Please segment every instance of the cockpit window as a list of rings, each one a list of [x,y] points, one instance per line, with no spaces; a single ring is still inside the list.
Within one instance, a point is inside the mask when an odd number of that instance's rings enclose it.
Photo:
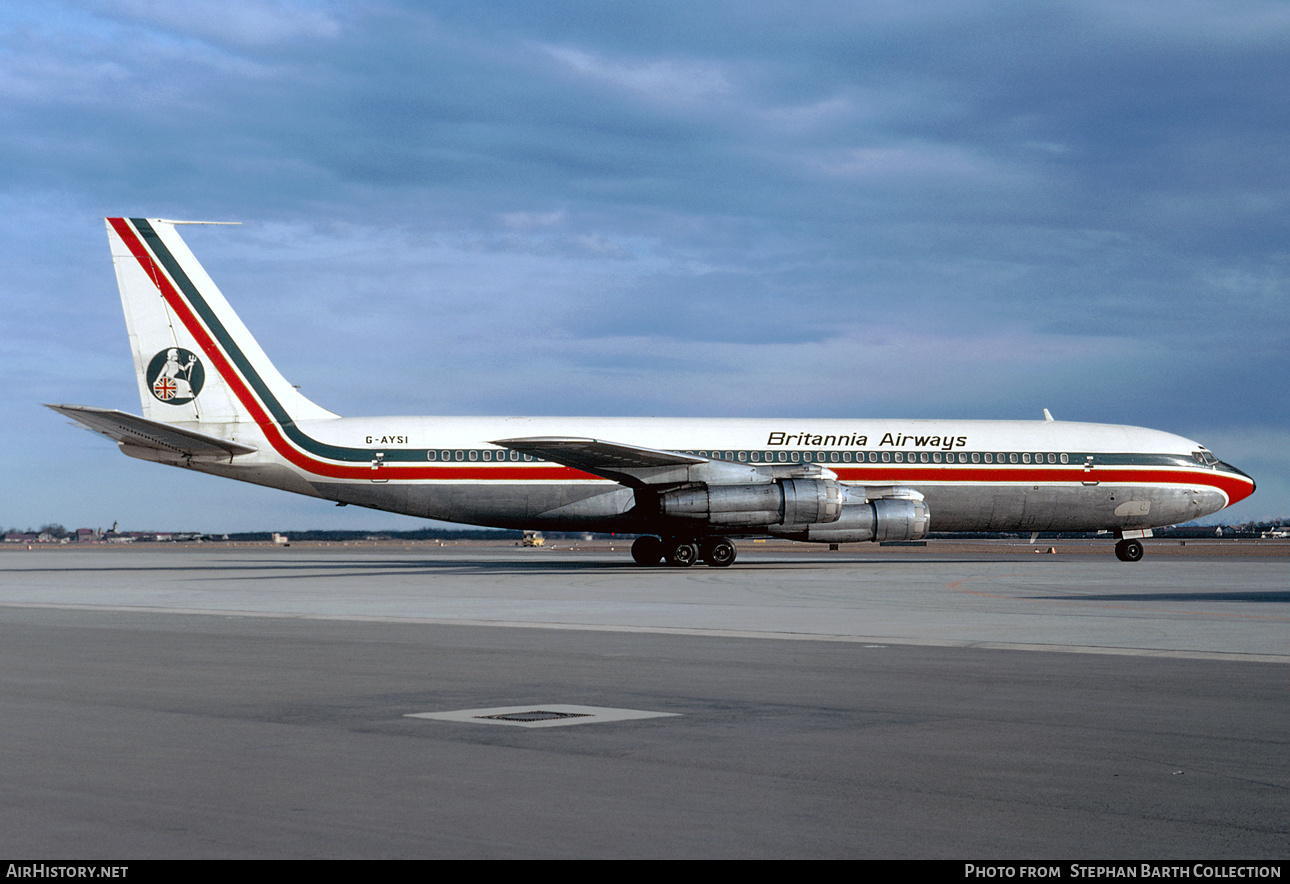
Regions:
[[[1192,452],[1193,459],[1202,464],[1208,466],[1216,465],[1219,461],[1212,453],[1203,448]]]

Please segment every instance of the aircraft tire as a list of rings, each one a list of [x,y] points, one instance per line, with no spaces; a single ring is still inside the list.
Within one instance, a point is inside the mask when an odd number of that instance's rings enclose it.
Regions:
[[[1122,561],[1129,562],[1136,562],[1141,560],[1144,555],[1144,548],[1140,541],[1133,539],[1123,539],[1116,543],[1115,551],[1117,558]]]
[[[711,567],[728,567],[733,564],[737,556],[737,546],[727,538],[719,538],[705,545],[703,557],[707,565]]]
[[[658,566],[664,557],[664,549],[662,539],[648,534],[635,539],[631,549],[632,556],[636,563],[643,566]]]
[[[673,542],[668,552],[667,558],[669,564],[678,567],[691,567],[696,563],[699,557],[698,545],[688,539]]]

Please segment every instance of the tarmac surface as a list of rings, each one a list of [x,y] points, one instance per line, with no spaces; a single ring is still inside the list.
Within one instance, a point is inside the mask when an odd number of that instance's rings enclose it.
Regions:
[[[479,544],[32,548],[0,552],[0,851],[11,857],[55,859],[469,857],[832,857],[996,859],[1284,859],[1290,850],[1290,556],[1290,543],[1149,542],[1142,563],[1117,562],[1108,543],[932,544],[925,548],[822,548],[744,543],[734,568],[638,569],[620,544],[537,549]],[[536,713],[537,722],[487,718],[510,709]]]

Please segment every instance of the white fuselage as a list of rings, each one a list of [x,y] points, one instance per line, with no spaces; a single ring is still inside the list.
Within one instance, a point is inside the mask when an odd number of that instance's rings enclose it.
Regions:
[[[1216,461],[1203,462],[1204,448],[1184,437],[1135,427],[1050,421],[965,421],[805,419],[712,419],[385,417],[299,421],[296,438],[248,423],[192,426],[258,447],[257,453],[223,461],[192,461],[193,468],[349,503],[436,519],[502,527],[603,530],[648,530],[634,513],[635,493],[619,484],[560,464],[540,461],[491,443],[499,439],[573,434],[754,466],[813,463],[832,471],[846,486],[901,486],[923,494],[936,531],[1025,531],[1138,529],[1187,521],[1219,510],[1253,488],[1247,477]]]

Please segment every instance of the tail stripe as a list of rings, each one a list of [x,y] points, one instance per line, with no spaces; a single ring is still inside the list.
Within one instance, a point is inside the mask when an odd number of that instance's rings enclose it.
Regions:
[[[126,240],[135,255],[142,263],[149,250],[177,288],[184,294],[180,299],[175,292],[167,292],[162,280],[154,276],[164,297],[182,315],[185,307],[190,306],[238,368],[240,374],[250,385],[273,419],[281,423],[292,422],[289,415],[256,372],[185,272],[148,221],[136,218],[130,220],[139,233],[139,238],[133,244]],[[192,324],[185,316],[184,323],[192,330]],[[121,235],[123,225],[113,225]],[[238,391],[246,406],[251,404]]]
[[[293,422],[179,264],[147,220],[113,218],[108,221],[155,284],[161,294],[255,420],[276,451],[293,464],[316,475],[331,478],[370,480],[372,450],[333,446],[310,437]],[[392,450],[385,453],[383,470],[405,479],[519,479],[553,481],[594,478],[565,466],[523,467],[483,470],[473,467],[428,467],[420,451]],[[331,463],[319,458],[365,464],[361,467]],[[417,462],[419,466],[396,466],[390,462]]]

